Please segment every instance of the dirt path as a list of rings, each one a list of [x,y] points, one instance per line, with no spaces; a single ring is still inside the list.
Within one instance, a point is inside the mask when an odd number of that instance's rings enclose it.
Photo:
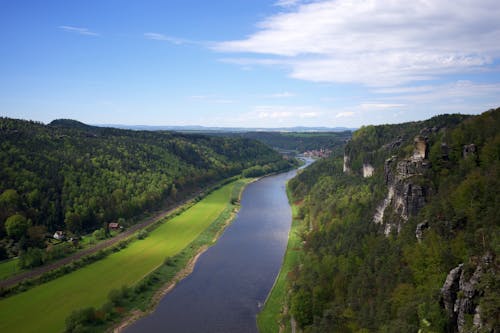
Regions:
[[[167,209],[161,211],[139,223],[132,226],[128,229],[112,238],[103,241],[92,247],[75,253],[59,260],[33,269],[0,281],[0,288],[6,288],[15,285],[23,280],[35,278],[45,273],[75,261],[85,256],[93,254],[101,250],[111,246],[131,236],[137,231],[157,222],[165,217],[183,205],[187,203],[203,192],[202,190],[196,192],[186,199]]]

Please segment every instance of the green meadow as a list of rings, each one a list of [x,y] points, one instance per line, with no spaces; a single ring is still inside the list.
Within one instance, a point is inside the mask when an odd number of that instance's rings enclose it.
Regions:
[[[99,307],[104,304],[110,291],[125,286],[130,286],[136,283],[153,270],[164,263],[165,259],[178,253],[200,235],[221,213],[230,203],[230,199],[235,182],[232,182],[211,193],[202,200],[181,214],[162,224],[150,233],[145,239],[132,242],[127,248],[112,254],[103,259],[56,279],[0,301],[0,331],[5,333],[12,332],[60,332],[64,330],[66,317],[75,310],[90,306]]]
[[[15,274],[20,272],[20,270],[18,267],[18,258],[12,258],[14,259],[7,260],[0,263],[0,280],[6,279],[7,278]]]
[[[262,310],[257,317],[257,325],[260,333],[272,333],[280,331],[280,323],[287,296],[287,276],[294,266],[298,263],[300,252],[301,241],[298,233],[301,224],[301,220],[297,218],[298,206],[294,204],[291,204],[293,217],[292,225],[289,234],[287,248],[280,272]],[[288,319],[284,324],[285,326],[285,332],[290,332],[290,323]],[[289,192],[287,189],[289,200],[292,200]]]

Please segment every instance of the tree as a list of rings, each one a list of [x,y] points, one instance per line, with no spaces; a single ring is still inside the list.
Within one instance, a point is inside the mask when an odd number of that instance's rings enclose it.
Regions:
[[[21,253],[19,257],[19,266],[22,268],[31,268],[39,266],[43,264],[43,256],[44,252],[42,249],[36,248],[28,248],[28,250],[26,251]]]
[[[20,197],[18,193],[13,189],[6,189],[0,196],[0,207],[3,209],[16,209],[18,206],[20,201]]]
[[[71,213],[66,214],[65,222],[67,229],[71,232],[75,234],[79,234],[82,230],[82,223],[80,215],[76,213],[71,212]]]
[[[19,239],[26,234],[27,229],[31,226],[31,221],[26,219],[25,217],[19,214],[14,214],[7,219],[5,223],[5,228],[8,236],[12,238],[17,240]]]
[[[35,247],[43,247],[47,229],[45,226],[37,225],[36,226],[32,226],[28,227],[27,232],[30,244]]]

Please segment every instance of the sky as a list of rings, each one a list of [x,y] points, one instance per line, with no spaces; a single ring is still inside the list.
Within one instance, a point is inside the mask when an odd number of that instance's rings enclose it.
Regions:
[[[477,114],[500,106],[500,2],[496,0],[268,0],[140,0],[88,0],[56,1],[0,0],[0,116],[34,120],[46,123],[59,118],[69,118],[92,124],[155,125],[192,125],[237,127],[342,126],[347,127],[421,120],[443,113]]]

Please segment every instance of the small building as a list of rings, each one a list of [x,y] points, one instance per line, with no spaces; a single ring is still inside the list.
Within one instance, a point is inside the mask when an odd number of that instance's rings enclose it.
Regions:
[[[54,239],[59,240],[63,240],[65,239],[65,235],[63,231],[56,231],[53,236]]]
[[[118,230],[122,229],[122,225],[121,227],[120,224],[116,222],[111,222],[113,223],[109,223],[108,226],[109,230]]]

